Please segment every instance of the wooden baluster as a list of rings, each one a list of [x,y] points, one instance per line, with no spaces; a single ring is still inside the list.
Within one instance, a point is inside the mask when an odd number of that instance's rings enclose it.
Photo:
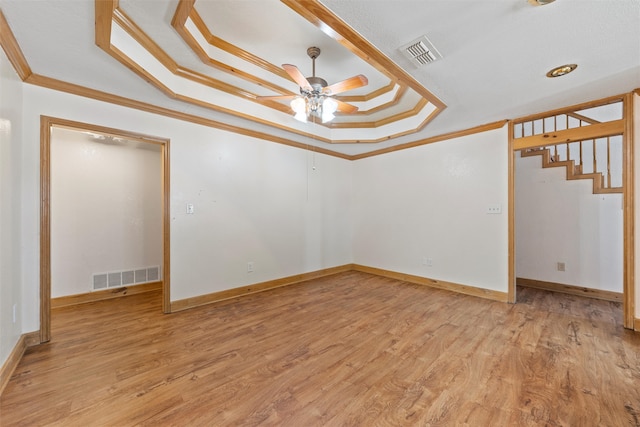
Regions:
[[[610,157],[610,137],[607,137],[607,149],[606,153],[607,159],[607,181],[606,186],[607,188],[611,188],[611,178]]]
[[[579,164],[580,172],[582,175],[583,171],[583,141],[579,141]]]
[[[555,145],[554,146],[554,161],[558,161],[558,155],[557,146],[558,148],[557,144]]]
[[[596,140],[594,139],[592,140],[593,158],[593,173],[596,173],[597,171],[596,149]]]
[[[546,125],[544,117],[542,120],[542,133],[545,134],[546,132]],[[540,148],[544,150],[547,147],[544,147]]]

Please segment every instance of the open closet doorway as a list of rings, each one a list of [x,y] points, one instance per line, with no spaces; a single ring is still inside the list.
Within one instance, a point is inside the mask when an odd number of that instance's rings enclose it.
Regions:
[[[619,96],[515,120],[512,124],[511,141],[513,164],[511,169],[513,206],[510,213],[515,224],[510,226],[516,240],[512,247],[517,255],[511,259],[515,282],[519,285],[596,298],[623,304],[623,323],[626,328],[633,328],[633,266],[634,252],[629,230],[633,230],[633,182],[629,172],[633,168],[628,123],[632,113],[626,96]],[[515,303],[515,285],[509,289]]]
[[[57,305],[98,300],[162,288],[163,312],[169,312],[169,231],[168,140],[114,129],[46,117],[41,118],[41,332],[41,342],[51,339],[50,320],[52,302]]]

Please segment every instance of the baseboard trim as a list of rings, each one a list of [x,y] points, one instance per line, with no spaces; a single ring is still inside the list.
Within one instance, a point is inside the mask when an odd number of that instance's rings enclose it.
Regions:
[[[159,281],[126,287],[122,287],[86,293],[72,295],[54,298],[51,299],[51,309],[56,308],[81,304],[122,297],[128,295],[132,295],[159,290],[162,290],[162,281]]]
[[[603,290],[587,288],[583,287],[558,283],[537,280],[517,277],[516,280],[516,284],[521,286],[545,290],[586,297],[608,301],[617,302],[623,302],[623,294],[621,293]]]
[[[33,332],[27,333],[21,335],[7,359],[0,368],[0,396],[4,390],[20,361],[26,349],[27,348],[35,345],[40,344],[40,333],[38,330]]]
[[[242,296],[262,292],[267,290],[291,285],[313,279],[353,270],[353,264],[347,264],[341,266],[329,268],[268,281],[212,293],[174,301],[171,302],[171,312],[175,312]]]
[[[508,302],[508,293],[486,289],[444,281],[387,270],[355,264],[353,267],[354,270],[417,284],[450,291],[467,295],[503,302]]]
[[[640,332],[640,318],[635,318],[634,321],[634,330],[638,332]]]

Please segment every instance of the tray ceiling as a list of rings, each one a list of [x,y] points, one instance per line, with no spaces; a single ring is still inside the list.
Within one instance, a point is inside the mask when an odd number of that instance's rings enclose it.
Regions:
[[[273,141],[353,157],[411,146],[469,128],[501,125],[504,120],[626,92],[640,87],[640,3],[634,0],[559,0],[547,6],[533,7],[525,0],[492,2],[427,0],[367,1],[239,0],[70,0],[42,1],[0,0],[0,7],[33,75],[23,76],[25,81],[149,110]],[[287,102],[261,101],[255,97],[298,93],[298,87],[281,68],[282,63],[294,64],[306,75],[311,76],[311,61],[305,52],[310,45],[323,49],[316,63],[316,74],[331,84],[362,73],[368,77],[369,85],[336,96],[360,108],[356,114],[341,114],[328,124],[297,122]],[[400,47],[426,34],[444,58],[419,68],[403,56]],[[559,79],[547,79],[544,75],[551,67],[572,62],[580,64],[575,73]]]

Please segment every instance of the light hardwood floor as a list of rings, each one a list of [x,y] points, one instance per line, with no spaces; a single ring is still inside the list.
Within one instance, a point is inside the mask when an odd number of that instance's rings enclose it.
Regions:
[[[519,425],[580,426],[640,426],[640,335],[622,328],[620,304],[522,287],[516,306],[415,285],[358,272],[348,272],[169,315],[162,315],[159,292],[53,310],[52,342],[28,350],[0,400],[0,425],[112,426],[145,425],[214,426],[239,425],[328,426],[423,425],[515,426]]]

